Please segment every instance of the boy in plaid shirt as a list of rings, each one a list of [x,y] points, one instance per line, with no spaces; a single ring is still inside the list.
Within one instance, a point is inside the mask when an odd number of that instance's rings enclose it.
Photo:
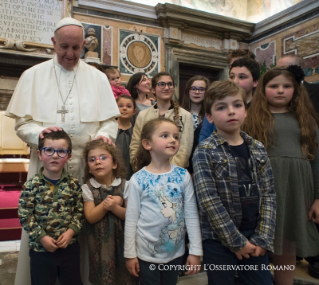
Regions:
[[[215,123],[217,130],[197,147],[193,156],[195,190],[199,206],[204,255],[204,266],[207,271],[209,285],[234,284],[236,270],[244,284],[268,285],[272,284],[271,275],[268,266],[267,250],[272,251],[275,225],[275,213],[276,201],[273,175],[269,159],[263,144],[239,130],[244,122],[246,115],[245,91],[235,83],[227,81],[221,82],[216,81],[208,88],[205,95],[205,107],[208,120]]]

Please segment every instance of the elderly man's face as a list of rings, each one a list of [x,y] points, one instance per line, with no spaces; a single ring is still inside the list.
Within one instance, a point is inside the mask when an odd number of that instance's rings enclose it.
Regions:
[[[285,58],[280,58],[277,64],[277,66],[284,66],[295,65],[299,65],[293,57],[283,57]]]
[[[83,32],[82,28],[78,26],[71,25],[63,27],[56,31],[55,36],[51,38],[57,55],[57,59],[59,64],[66,69],[70,70],[77,64],[85,42],[83,38]]]

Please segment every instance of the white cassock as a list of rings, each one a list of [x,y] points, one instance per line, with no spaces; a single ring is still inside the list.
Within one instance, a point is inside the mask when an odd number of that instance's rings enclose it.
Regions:
[[[85,163],[81,156],[85,143],[100,135],[110,138],[114,141],[117,134],[118,126],[114,118],[120,115],[115,99],[106,75],[94,68],[81,61],[74,67],[74,71],[68,71],[58,64],[56,56],[52,59],[37,65],[24,72],[19,81],[6,111],[6,115],[16,119],[16,131],[18,136],[32,148],[28,178],[36,174],[42,165],[37,156],[36,152],[38,145],[39,134],[46,128],[52,126],[58,126],[64,129],[70,136],[72,143],[72,157],[64,168],[83,183],[83,174]],[[15,285],[31,285],[29,252],[28,245],[28,235],[23,229]],[[81,268],[83,284],[89,285],[88,276],[88,256],[86,240],[83,230],[80,236],[81,252]],[[63,102],[67,98],[64,108],[69,111],[65,115],[65,122],[62,121],[62,114],[57,111],[62,109]],[[58,84],[62,94],[63,101],[59,93]],[[56,75],[55,73],[53,64],[55,64]]]

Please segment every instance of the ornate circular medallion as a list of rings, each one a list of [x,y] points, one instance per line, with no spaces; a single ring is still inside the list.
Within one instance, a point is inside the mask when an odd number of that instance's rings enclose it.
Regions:
[[[150,63],[151,59],[151,52],[149,48],[145,43],[136,41],[137,42],[132,42],[127,48],[127,57],[130,63],[134,66],[140,68],[144,68]]]
[[[152,40],[148,37],[144,35],[134,34],[130,34],[123,39],[120,45],[120,60],[130,74],[133,74],[137,72],[143,72],[147,74],[151,73],[157,66],[158,60],[158,52]]]

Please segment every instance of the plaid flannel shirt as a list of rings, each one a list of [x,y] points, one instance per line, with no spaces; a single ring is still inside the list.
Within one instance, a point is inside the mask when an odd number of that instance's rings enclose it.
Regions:
[[[213,239],[221,241],[222,245],[234,252],[239,250],[245,246],[247,239],[238,229],[242,219],[242,213],[238,183],[236,164],[227,141],[219,136],[215,130],[210,137],[205,140],[198,146],[193,155],[194,177],[194,182],[200,213],[200,218],[202,235],[202,239]],[[256,182],[259,193],[259,215],[256,228],[254,233],[249,240],[252,243],[268,250],[273,251],[273,242],[275,226],[276,202],[273,173],[267,153],[262,143],[252,138],[242,131],[241,135],[246,142],[248,146],[252,162],[252,177]]]

